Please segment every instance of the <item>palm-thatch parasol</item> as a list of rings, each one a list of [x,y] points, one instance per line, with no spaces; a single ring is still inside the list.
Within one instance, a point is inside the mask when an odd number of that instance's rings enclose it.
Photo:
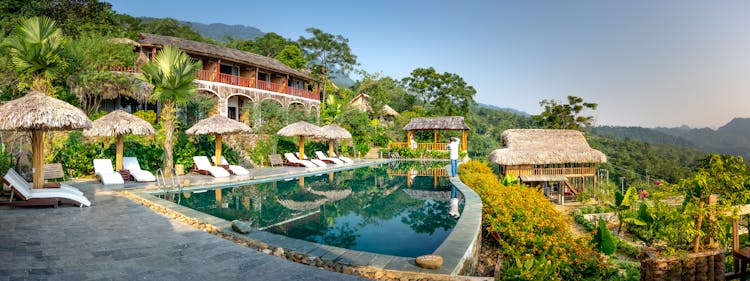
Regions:
[[[86,137],[105,137],[116,136],[117,140],[116,149],[116,170],[122,170],[123,144],[123,135],[127,134],[142,135],[150,135],[155,133],[155,129],[150,123],[136,116],[121,110],[116,110],[92,122],[92,125],[90,129],[84,130],[83,135]]]
[[[78,108],[63,101],[48,96],[41,92],[36,91],[32,91],[21,98],[10,101],[0,107],[0,130],[22,130],[31,131],[33,162],[34,171],[33,176],[33,188],[43,188],[43,157],[44,131],[59,130],[76,130],[87,129],[91,127],[91,122],[84,112]]]
[[[187,134],[192,135],[216,134],[216,165],[220,165],[221,161],[222,147],[222,136],[226,135],[242,133],[251,133],[252,129],[244,123],[237,121],[221,115],[215,115],[201,120],[186,131]]]
[[[329,140],[329,155],[333,155],[333,151],[334,141],[337,139],[348,139],[352,138],[352,134],[345,129],[335,124],[329,124],[321,128],[324,133],[324,137]]]
[[[277,132],[278,135],[285,136],[299,136],[299,148],[300,158],[304,153],[304,143],[305,137],[323,137],[323,132],[320,127],[317,126],[304,121],[301,121],[288,125]]]

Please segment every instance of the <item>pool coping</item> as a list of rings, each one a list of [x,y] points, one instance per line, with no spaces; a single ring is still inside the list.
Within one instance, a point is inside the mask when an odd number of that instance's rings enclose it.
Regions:
[[[437,274],[455,276],[472,270],[476,263],[481,242],[481,230],[482,202],[478,195],[456,177],[449,177],[450,182],[464,195],[464,206],[462,214],[451,232],[432,254],[443,257],[443,265],[438,269],[426,269],[419,267],[415,264],[415,258],[395,256],[352,250],[306,241],[255,229],[248,234],[241,234],[232,230],[231,222],[211,215],[194,210],[160,198],[154,195],[164,190],[132,189],[123,191],[182,215],[213,226],[219,229],[221,233],[231,235],[236,238],[244,240],[249,239],[304,255],[308,260],[317,260],[332,261],[342,265],[353,266],[368,266],[390,271],[424,274]],[[360,163],[324,170],[317,170],[284,174],[257,179],[233,182],[224,182],[213,184],[184,187],[182,191],[200,190],[260,183],[296,178],[387,163],[398,160],[387,159],[371,162]]]

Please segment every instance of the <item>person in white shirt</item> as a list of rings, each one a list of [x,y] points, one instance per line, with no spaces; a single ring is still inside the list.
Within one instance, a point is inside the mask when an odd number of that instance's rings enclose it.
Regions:
[[[459,147],[459,142],[458,138],[452,137],[451,136],[450,141],[450,143],[446,145],[450,152],[451,167],[451,171],[452,177],[456,177],[457,175],[457,163],[459,155],[458,151]]]

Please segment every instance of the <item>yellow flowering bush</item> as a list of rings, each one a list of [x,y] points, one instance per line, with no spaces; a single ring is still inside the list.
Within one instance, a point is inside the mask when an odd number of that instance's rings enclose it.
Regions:
[[[504,186],[488,165],[478,161],[471,161],[459,167],[461,180],[479,194],[483,202],[483,225],[488,234],[500,244],[499,252],[511,260],[517,260],[542,258],[552,262],[560,278],[567,280],[578,280],[590,277],[600,277],[605,274],[605,267],[598,254],[591,246],[587,238],[573,238],[568,229],[569,223],[544,196],[540,190],[522,185]]]

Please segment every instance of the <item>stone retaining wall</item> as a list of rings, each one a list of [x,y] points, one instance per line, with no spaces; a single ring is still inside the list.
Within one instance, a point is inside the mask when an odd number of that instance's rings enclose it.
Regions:
[[[717,250],[698,253],[693,253],[682,256],[658,257],[648,256],[641,260],[641,280],[655,281],[672,280],[698,281],[719,280],[725,280],[725,276],[724,251]]]

